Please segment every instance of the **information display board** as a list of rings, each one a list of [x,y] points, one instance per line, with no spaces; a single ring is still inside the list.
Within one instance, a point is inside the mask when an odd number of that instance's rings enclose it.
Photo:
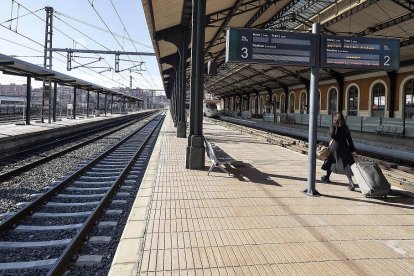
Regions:
[[[321,67],[328,68],[370,69],[390,71],[399,69],[400,47],[400,41],[396,39],[370,38],[366,37],[337,36],[321,36]]]
[[[316,36],[313,34],[273,31],[257,29],[237,28],[231,28],[227,30],[226,51],[226,62],[249,63],[260,63],[272,65],[295,65],[311,67],[315,65],[315,50],[314,46],[316,41]]]

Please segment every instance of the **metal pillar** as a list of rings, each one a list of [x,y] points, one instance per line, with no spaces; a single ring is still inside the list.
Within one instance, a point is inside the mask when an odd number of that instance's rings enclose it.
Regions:
[[[48,85],[49,83],[48,88],[48,93],[49,97],[48,104],[48,123],[51,123],[52,119],[52,86],[51,79],[49,76]]]
[[[394,118],[395,114],[395,101],[397,93],[397,75],[395,69],[394,71],[388,72],[387,73],[389,77],[390,81],[390,91],[388,101],[389,118]],[[404,112],[404,110],[401,111]]]
[[[53,47],[52,43],[53,33],[53,8],[51,7],[47,7],[45,8],[46,12],[46,21],[45,32],[44,55],[44,61],[43,65],[45,68],[52,69],[52,50],[49,50]],[[42,105],[41,118],[41,122],[44,123],[44,112],[45,94],[45,90],[46,86],[45,79],[43,79],[43,86]],[[51,83],[49,78],[49,91],[48,114],[48,122],[51,123]]]
[[[255,113],[258,114],[259,114],[259,92],[256,92],[256,96],[255,107]]]
[[[308,169],[307,190],[303,191],[308,195],[315,196],[321,194],[315,189],[316,167],[316,155],[317,133],[317,125],[318,105],[317,100],[318,96],[319,80],[320,44],[320,23],[312,23],[312,33],[317,35],[315,50],[315,55],[316,62],[315,66],[311,67],[311,74],[310,97],[310,108],[309,125],[308,158]]]
[[[26,103],[26,125],[30,125],[31,111],[31,107],[30,109],[31,103],[31,77],[29,76],[27,76],[27,80]]]
[[[54,82],[54,88],[53,92],[54,90],[53,97],[53,122],[56,122],[56,114],[57,98],[57,82]]]
[[[87,108],[86,108],[87,110],[86,115],[88,119],[89,116],[90,101],[90,92],[88,89],[87,94]]]
[[[186,138],[186,116],[185,112],[186,112],[185,106],[186,90],[186,71],[187,49],[188,49],[186,41],[187,41],[186,34],[187,33],[183,32],[179,47],[179,56],[180,54],[179,65],[177,74],[178,84],[179,84],[178,91],[178,104],[179,108],[178,112],[177,133],[177,137],[182,138]]]
[[[247,94],[247,111],[251,111],[250,106],[250,96],[251,95]]]
[[[174,127],[177,127],[178,117],[178,112],[179,108],[178,103],[178,92],[179,86],[178,81],[178,77],[176,76],[174,80],[174,86],[172,94],[173,104],[174,107],[173,112],[173,117]],[[147,110],[148,108],[148,102],[150,101],[147,101]]]
[[[97,92],[97,108],[96,109],[98,110],[98,114],[99,114],[100,106],[100,94],[101,93]]]
[[[105,94],[104,105],[105,105],[104,110],[104,114],[106,117],[107,113],[107,94]]]
[[[76,100],[77,93],[77,89],[75,86],[73,92],[74,92],[73,103],[73,119],[76,119],[76,110],[77,98]]]
[[[42,95],[42,99],[41,114],[41,123],[44,123],[44,113],[45,97],[45,82],[43,79]]]
[[[111,95],[111,116],[113,113],[113,107],[114,95]]]
[[[202,103],[203,99],[204,50],[206,7],[206,0],[193,0],[192,27],[191,77],[190,119],[190,134],[188,138],[188,142],[186,160],[186,168],[193,169],[203,169],[205,164],[205,154],[204,139],[202,130],[203,114],[203,107]]]
[[[341,114],[343,110],[344,92],[344,77],[340,76],[342,77],[337,78],[338,86],[339,86],[338,93],[338,112],[341,112]]]

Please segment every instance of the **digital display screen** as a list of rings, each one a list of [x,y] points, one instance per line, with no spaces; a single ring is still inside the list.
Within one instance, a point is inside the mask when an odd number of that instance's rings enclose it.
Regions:
[[[315,65],[314,44],[315,46],[316,36],[312,34],[274,31],[255,29],[231,28],[227,30],[226,45],[226,62],[251,63],[260,63],[272,65],[288,65],[311,66]]]
[[[396,39],[370,38],[366,37],[337,36],[322,36],[321,49],[321,67],[330,68],[370,69],[390,71],[399,69],[400,45],[400,41]]]

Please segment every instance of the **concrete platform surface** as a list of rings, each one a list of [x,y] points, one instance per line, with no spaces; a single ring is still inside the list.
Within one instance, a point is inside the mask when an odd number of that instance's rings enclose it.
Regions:
[[[204,171],[185,170],[185,150],[188,139],[176,138],[176,131],[169,115],[163,127],[117,251],[109,275],[335,275],[414,275],[414,198],[403,196],[392,196],[385,200],[364,198],[359,191],[348,191],[345,176],[332,175],[333,184],[317,183],[317,190],[323,194],[319,197],[310,197],[300,192],[306,188],[307,156],[273,145],[268,144],[253,137],[204,121],[205,136],[218,147],[237,161],[232,168],[233,177],[216,169],[207,177],[207,165]],[[318,161],[317,180],[324,173],[319,169],[322,163]]]
[[[45,118],[45,124],[37,121],[31,121],[31,125],[7,124],[1,125],[0,130],[0,142],[1,138],[5,138],[24,134],[35,133],[65,127],[87,123],[93,121],[100,121],[118,117],[126,115],[125,114],[119,115],[121,114],[107,114],[107,116],[102,115],[98,117],[93,116],[81,118],[73,119],[62,118],[61,120],[55,122],[49,123],[47,118]],[[128,114],[133,114],[132,112]]]

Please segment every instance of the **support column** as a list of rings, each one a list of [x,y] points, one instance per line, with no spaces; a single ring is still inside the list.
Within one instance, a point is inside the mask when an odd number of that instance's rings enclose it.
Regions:
[[[310,113],[309,120],[308,161],[308,169],[307,188],[304,192],[309,195],[313,196],[320,195],[315,186],[316,174],[316,155],[317,133],[317,125],[318,105],[317,101],[318,97],[319,80],[320,44],[320,23],[312,23],[312,33],[317,35],[315,49],[316,61],[315,66],[311,67],[310,94]]]
[[[26,101],[26,125],[30,125],[31,111],[31,92],[31,77],[29,76],[27,76]]]
[[[178,79],[179,87],[178,91],[179,91],[178,103],[179,107],[177,127],[177,137],[182,138],[186,138],[186,116],[185,112],[186,112],[185,106],[186,92],[186,71],[187,49],[188,49],[187,45],[187,41],[186,32],[184,31],[182,35],[179,47],[179,55],[180,55],[178,72],[176,73]]]
[[[177,93],[176,86],[175,86],[172,92],[173,109],[173,114],[172,114],[174,125],[174,127],[177,127]]]
[[[250,104],[250,96],[251,95],[247,94],[247,111],[251,111]]]
[[[114,95],[111,95],[111,116],[113,113],[113,107]]]
[[[341,114],[343,110],[344,92],[344,76],[343,78],[342,76],[337,78],[337,82],[339,87],[338,92],[338,112],[341,112]]]
[[[256,92],[256,96],[255,107],[255,113],[258,114],[259,114],[259,92]]]
[[[48,104],[48,123],[51,123],[52,121],[52,84],[51,79],[49,76],[48,83],[48,93],[49,97]]]
[[[90,92],[91,91],[87,90],[87,101],[86,114],[87,119],[89,116],[90,98]]]
[[[389,96],[387,100],[388,104],[389,116],[389,118],[394,118],[395,116],[395,101],[397,93],[397,74],[395,70],[394,71],[388,72],[387,73],[390,80],[390,91]],[[401,110],[401,112],[404,112],[404,110]]]
[[[56,114],[57,98],[57,82],[54,82],[54,86],[53,101],[53,122],[56,122]]]
[[[75,86],[73,92],[74,92],[73,103],[73,119],[76,119],[76,110],[77,98],[76,100],[77,89]]]
[[[205,165],[205,153],[204,140],[202,128],[203,118],[203,97],[204,57],[206,4],[206,0],[193,0],[192,27],[192,48],[191,57],[192,61],[191,66],[191,88],[190,111],[190,134],[188,138],[188,142],[186,160],[186,168],[193,169],[203,169]]]
[[[100,106],[100,94],[101,93],[97,92],[97,108],[96,109],[98,110],[98,114],[99,114]]]
[[[44,113],[45,97],[45,88],[46,88],[45,84],[45,80],[43,79],[42,97],[42,101],[41,114],[41,123],[44,123]]]
[[[105,94],[105,98],[104,103],[105,107],[104,108],[104,114],[106,117],[107,113],[107,94]]]

